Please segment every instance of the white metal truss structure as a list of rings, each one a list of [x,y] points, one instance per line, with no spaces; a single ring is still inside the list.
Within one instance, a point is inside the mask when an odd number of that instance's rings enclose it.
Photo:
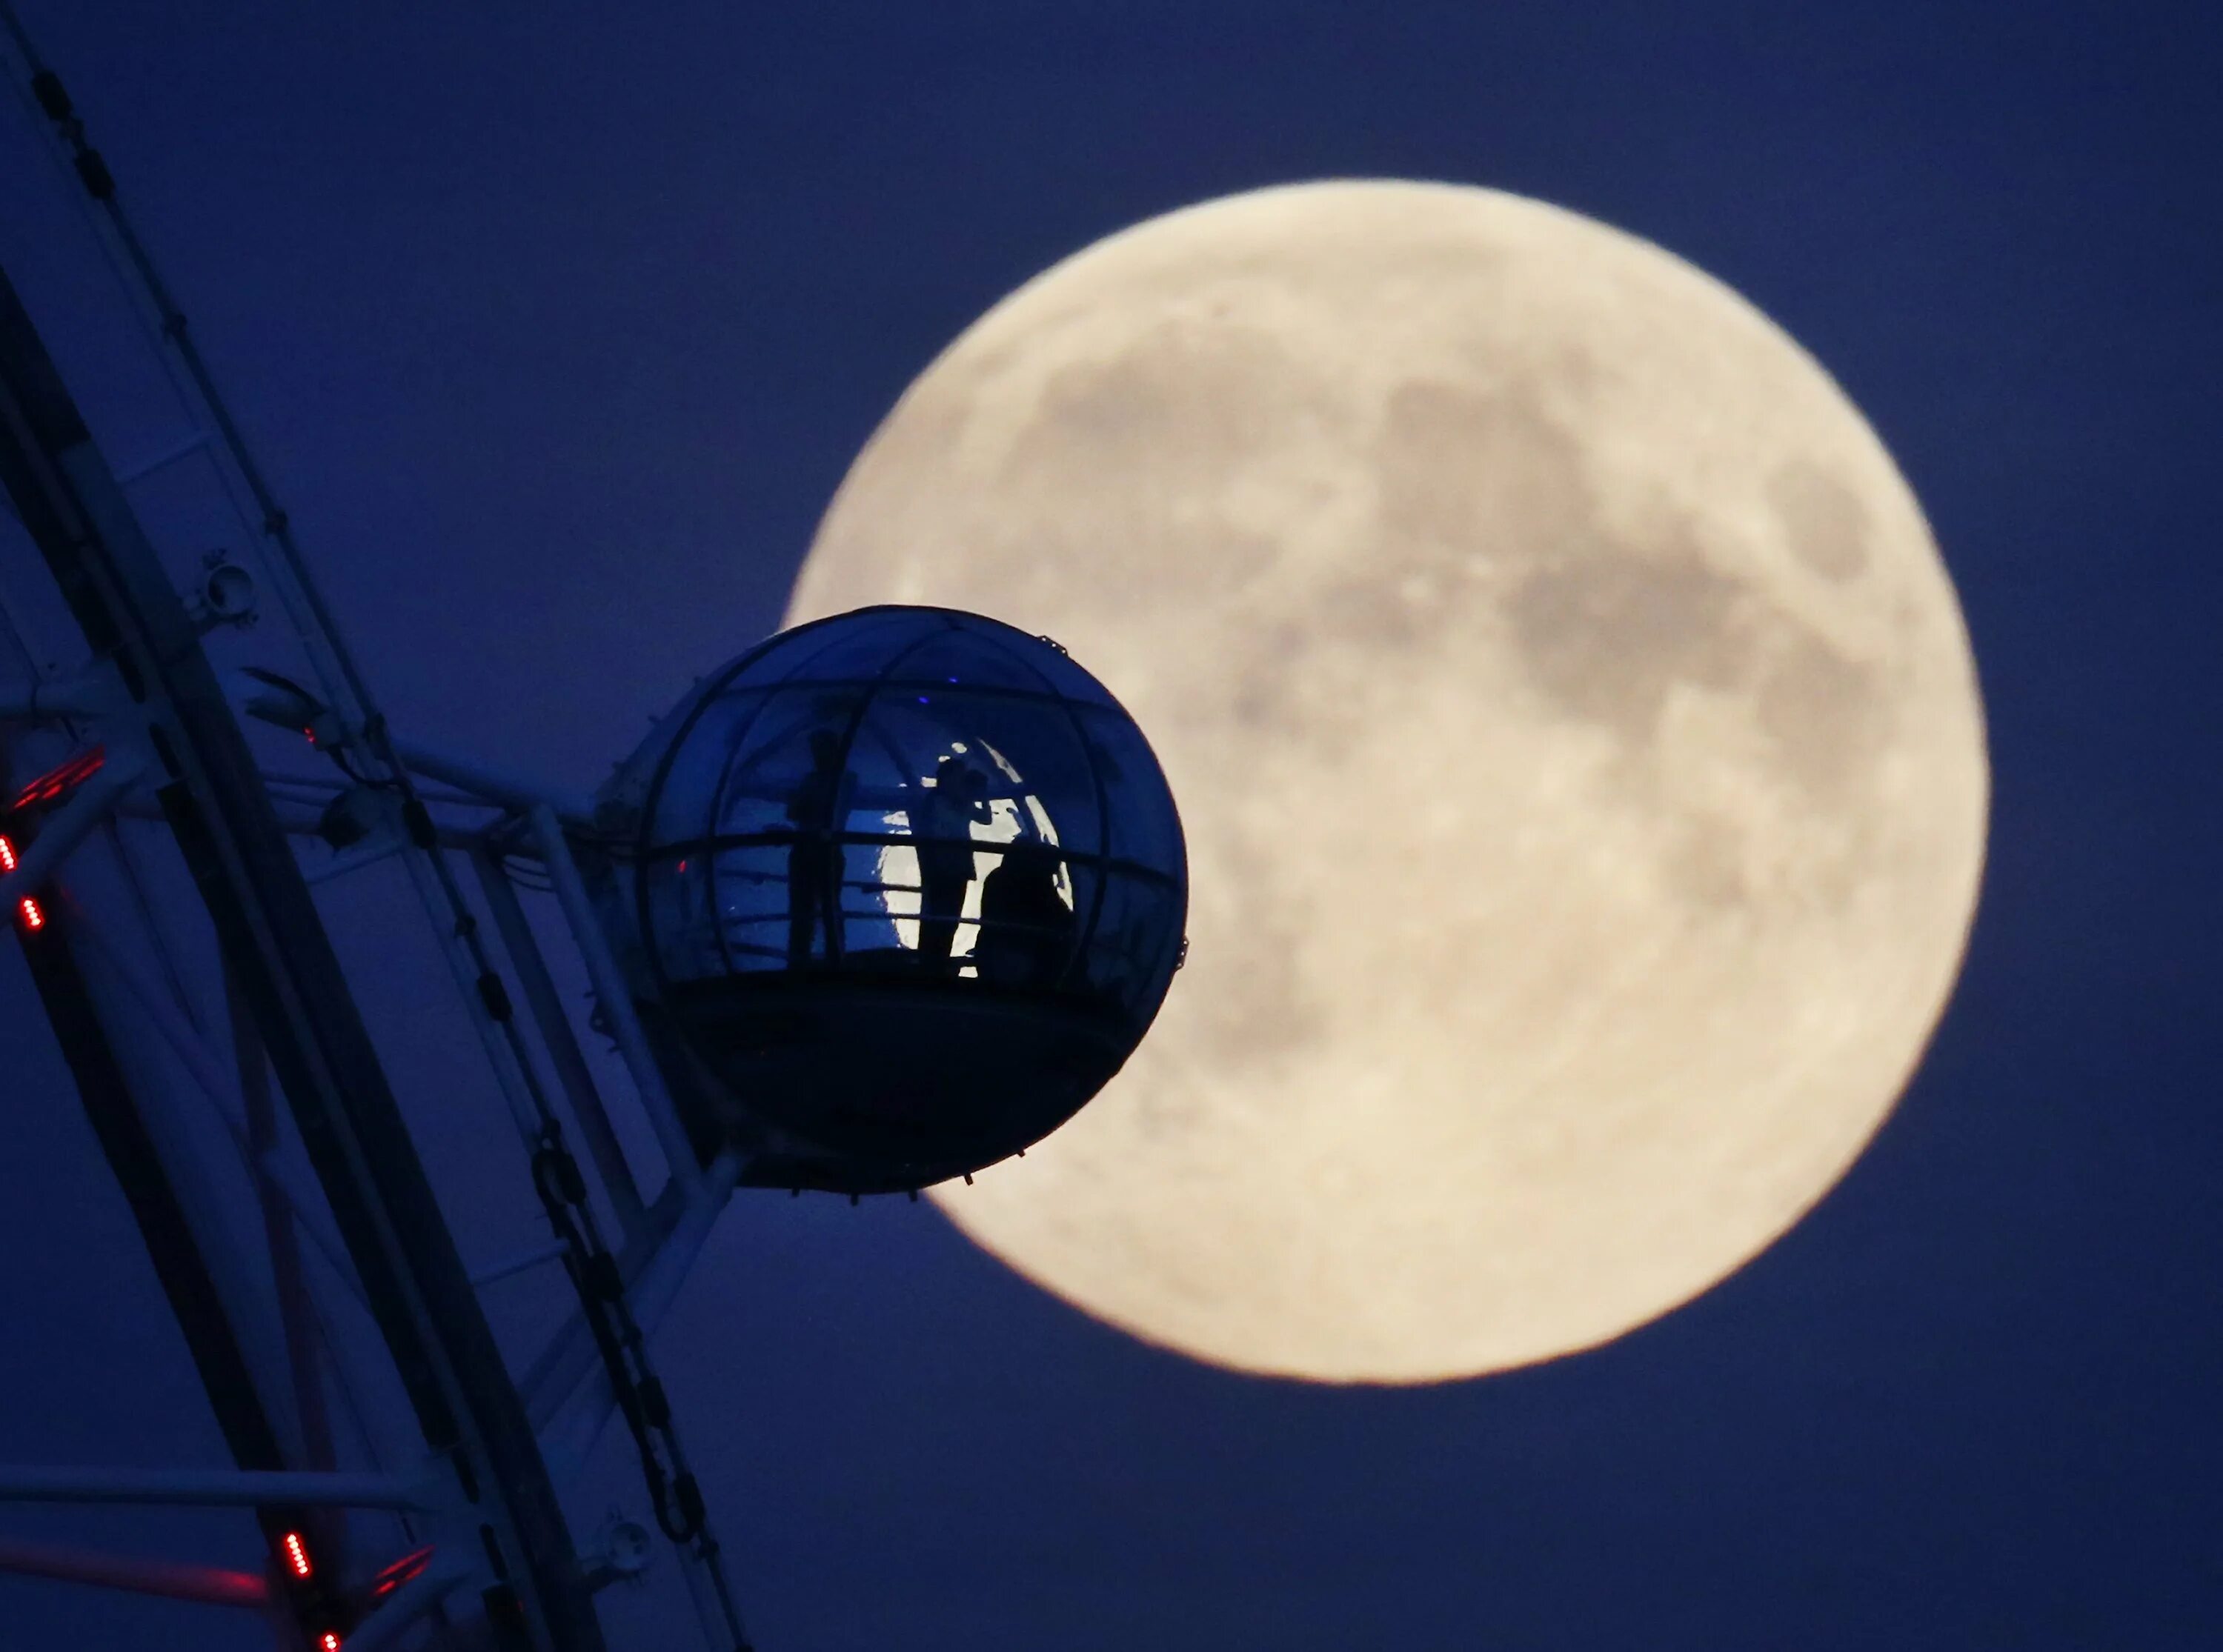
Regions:
[[[387,725],[320,598],[284,511],[252,458],[60,82],[0,4],[0,60],[83,210],[82,230],[121,279],[113,314],[147,374],[138,430],[92,430],[7,268],[0,268],[0,900],[89,1121],[141,1231],[234,1463],[231,1468],[0,1467],[0,1501],[226,1506],[253,1511],[264,1552],[229,1570],[0,1540],[0,1569],[262,1611],[280,1648],[600,1652],[599,1590],[643,1573],[655,1545],[646,1526],[614,1518],[583,1544],[574,1532],[581,1473],[598,1438],[621,1420],[639,1452],[646,1498],[711,1648],[746,1647],[715,1538],[647,1347],[737,1178],[733,1157],[699,1158],[666,1090],[574,864],[572,846],[596,832],[589,805],[419,746]],[[488,1069],[522,1152],[510,1166],[545,1220],[545,1242],[473,1272],[460,1254],[387,1069],[327,923],[326,899],[371,869],[405,874]],[[536,1345],[498,1333],[482,1296],[516,1272],[560,1268],[576,1293]],[[39,251],[0,223],[0,267]],[[583,1026],[570,1008],[582,976],[592,996]]]

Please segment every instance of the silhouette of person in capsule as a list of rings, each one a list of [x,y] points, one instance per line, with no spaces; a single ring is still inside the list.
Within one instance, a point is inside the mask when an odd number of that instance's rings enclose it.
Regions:
[[[1055,845],[1036,841],[1017,841],[1005,847],[1000,863],[984,881],[980,905],[980,935],[974,950],[979,979],[1007,986],[1049,986],[1055,983],[1069,955],[1077,914],[1059,895],[1056,880],[1062,861]]]
[[[789,926],[788,959],[790,970],[802,970],[811,964],[813,932],[822,929],[826,962],[838,962],[841,949],[840,881],[842,851],[834,835],[846,826],[855,782],[845,770],[841,738],[832,730],[818,729],[808,737],[813,764],[787,799],[785,815],[790,843],[788,863]]]
[[[930,969],[946,970],[953,967],[952,952],[967,889],[973,876],[974,850],[970,827],[990,820],[986,777],[960,758],[945,755],[938,762],[934,786],[915,813],[913,832],[922,887],[918,953]]]

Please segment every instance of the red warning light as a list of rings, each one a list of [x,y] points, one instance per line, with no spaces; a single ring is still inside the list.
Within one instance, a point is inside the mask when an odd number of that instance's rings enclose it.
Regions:
[[[18,901],[18,915],[25,931],[36,931],[44,927],[47,920],[41,903],[32,896],[23,896]],[[14,872],[18,866],[18,856],[11,839],[4,835],[0,835],[0,876]]]
[[[382,1599],[401,1586],[415,1578],[425,1569],[434,1553],[433,1546],[426,1545],[403,1555],[376,1574],[370,1592],[374,1599]]]
[[[327,1630],[319,1636],[318,1644],[319,1652],[340,1652],[342,1640],[337,1632]]]
[[[305,1580],[312,1576],[313,1568],[302,1536],[299,1532],[287,1531],[281,1540],[287,1562],[296,1577]]]
[[[26,785],[11,801],[10,809],[17,811],[54,801],[99,770],[104,764],[104,746],[96,746],[77,755]]]

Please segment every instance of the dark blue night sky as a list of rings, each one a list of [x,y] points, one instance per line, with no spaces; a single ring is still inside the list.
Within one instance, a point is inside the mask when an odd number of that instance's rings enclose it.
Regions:
[[[996,298],[1066,253],[1143,217],[1237,188],[1337,174],[1454,179],[1537,195],[1651,238],[1741,289],[1814,352],[1873,420],[1925,506],[1962,595],[1986,692],[1995,790],[1990,864],[1963,983],[1908,1098],[1849,1179],[1783,1242],[1699,1302],[1601,1351],[1502,1378],[1418,1391],[1336,1391],[1225,1375],[1133,1343],[1039,1293],[967,1244],[927,1205],[740,1201],[682,1305],[664,1354],[765,1649],[1559,1649],[2205,1648],[2223,1643],[2223,1165],[2215,759],[2223,725],[2214,450],[2223,435],[2223,9],[2184,4],[1242,3],[302,6],[50,0],[22,8],[91,122],[263,455],[395,723],[589,784],[688,682],[774,625],[818,515],[857,449],[915,372]],[[0,964],[0,1460],[220,1460],[176,1335],[9,958]],[[0,1647],[258,1645],[238,1621],[0,1581]],[[11,107],[0,135],[0,257],[35,290],[61,202]],[[8,1513],[0,1525],[218,1553],[245,1524]],[[433,1124],[430,1145],[523,1179],[495,1134]],[[103,312],[61,296],[47,313],[60,343]],[[413,1097],[438,1089],[431,1053],[395,1069]]]

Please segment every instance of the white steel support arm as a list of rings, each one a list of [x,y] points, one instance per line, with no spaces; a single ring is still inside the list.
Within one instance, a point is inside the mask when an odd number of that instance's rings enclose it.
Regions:
[[[394,753],[413,773],[426,776],[470,795],[521,812],[541,807],[551,807],[564,819],[583,826],[592,824],[592,801],[558,788],[499,770],[475,760],[446,753],[397,737],[391,743]]]
[[[103,968],[128,992],[141,1016],[169,1046],[228,1134],[250,1176],[266,1175],[299,1227],[343,1286],[360,1303],[368,1302],[343,1240],[315,1204],[295,1190],[277,1164],[264,1164],[247,1136],[243,1124],[228,1108],[237,1092],[200,1036],[147,977],[125,949],[115,944],[103,926],[86,913],[72,914],[75,933],[88,944]]]
[[[348,1652],[376,1652],[398,1643],[403,1636],[437,1608],[442,1600],[469,1576],[469,1569],[459,1562],[436,1558],[427,1568],[393,1593],[353,1630],[344,1642]]]
[[[65,675],[0,685],[0,717],[35,721],[64,717],[97,714],[113,707],[122,696],[111,667],[102,661]]]
[[[545,1047],[625,1237],[629,1241],[639,1231],[644,1217],[643,1203],[631,1166],[612,1126],[600,1093],[526,914],[496,851],[482,844],[469,857],[528,1008],[538,1027]]]
[[[35,839],[16,846],[15,869],[0,877],[0,910],[5,910],[46,883],[79,844],[109,816],[139,780],[140,769],[135,759],[110,760],[75,791],[55,813],[44,822]]]
[[[693,1146],[648,1044],[627,986],[582,881],[556,811],[544,803],[530,810],[526,817],[532,837],[588,970],[589,979],[664,1155],[673,1184],[691,1190],[702,1177]]]
[[[36,1577],[205,1604],[260,1609],[268,1606],[270,1593],[266,1579],[257,1574],[198,1564],[128,1556],[0,1536],[0,1574]]]

